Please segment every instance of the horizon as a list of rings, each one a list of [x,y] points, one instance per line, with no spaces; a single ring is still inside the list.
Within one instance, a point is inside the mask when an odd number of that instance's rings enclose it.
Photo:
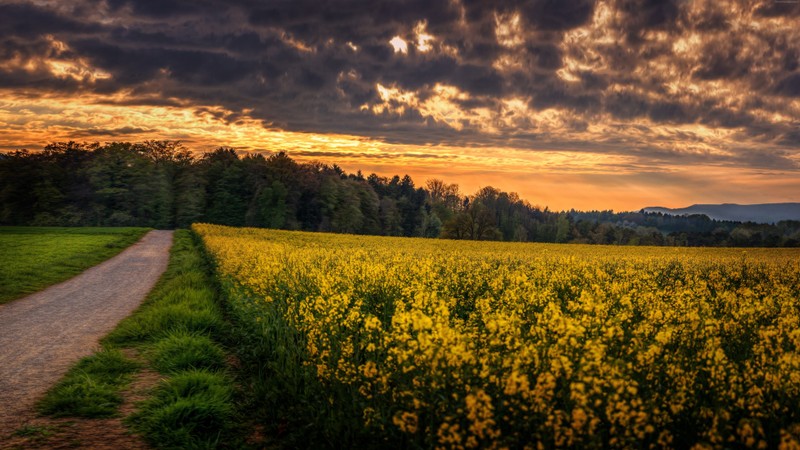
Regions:
[[[457,0],[438,2],[284,2],[261,5],[245,0],[229,2],[82,0],[70,3],[18,1],[1,4],[0,77],[0,150],[38,150],[53,141],[95,142],[157,140],[179,140],[196,153],[228,145],[241,154],[284,151],[299,162],[335,163],[350,173],[411,176],[419,187],[434,177],[458,185],[464,195],[486,186],[517,194],[530,203],[553,211],[580,210],[638,211],[646,207],[684,208],[696,204],[753,204],[799,202],[800,177],[800,2],[760,1],[512,1],[492,3]]]

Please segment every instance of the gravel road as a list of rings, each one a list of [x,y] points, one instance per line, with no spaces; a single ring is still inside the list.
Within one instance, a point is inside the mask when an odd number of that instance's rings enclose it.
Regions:
[[[172,231],[151,231],[138,242],[114,257],[69,280],[28,296],[0,306],[0,437],[15,429],[35,415],[33,408],[35,401],[63,376],[67,369],[79,359],[92,353],[98,346],[98,340],[114,328],[117,323],[137,308],[166,268],[172,241]]]

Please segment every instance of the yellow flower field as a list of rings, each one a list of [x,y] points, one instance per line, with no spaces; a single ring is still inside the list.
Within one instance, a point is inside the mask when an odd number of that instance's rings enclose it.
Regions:
[[[323,234],[199,225],[192,227],[205,243],[243,333],[244,365],[260,376],[251,393],[265,406],[264,420],[283,420],[312,446],[398,448],[800,448],[800,252],[796,249],[723,249],[623,247],[454,241]]]

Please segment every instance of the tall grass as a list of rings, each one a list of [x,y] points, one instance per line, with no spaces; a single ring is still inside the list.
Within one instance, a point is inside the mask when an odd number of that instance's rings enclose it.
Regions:
[[[153,367],[161,373],[174,373],[194,369],[203,369],[211,371],[218,371],[225,368],[225,351],[207,335],[189,332],[182,330],[175,330],[153,344],[152,348],[149,353],[149,358]]]
[[[223,373],[203,369],[180,371],[160,384],[150,399],[144,402],[138,412],[129,418],[135,429],[141,431],[151,443],[160,448],[217,448],[225,436],[232,429],[234,416],[232,380]]]
[[[118,350],[111,348],[106,348],[89,357],[83,359],[73,367],[61,381],[52,389],[48,393],[38,405],[39,411],[45,414],[59,417],[68,416],[91,417],[96,418],[113,416],[117,414],[118,407],[122,402],[122,397],[119,392],[121,387],[125,386],[141,365],[127,358]]]

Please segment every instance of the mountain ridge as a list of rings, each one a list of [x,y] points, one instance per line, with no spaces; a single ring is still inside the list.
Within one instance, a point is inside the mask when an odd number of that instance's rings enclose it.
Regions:
[[[703,214],[715,220],[762,223],[769,223],[773,224],[785,220],[800,220],[800,202],[786,202],[782,203],[742,204],[731,203],[711,204],[695,204],[682,208],[669,208],[657,206],[642,207],[642,212],[659,213],[679,216],[684,215]]]

